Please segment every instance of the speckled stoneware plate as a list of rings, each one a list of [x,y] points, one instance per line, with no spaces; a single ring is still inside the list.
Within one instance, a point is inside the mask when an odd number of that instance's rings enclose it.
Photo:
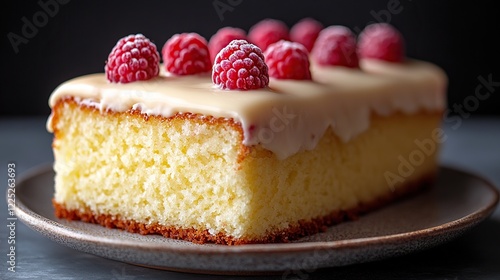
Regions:
[[[25,174],[16,187],[17,217],[30,227],[57,242],[78,250],[116,260],[139,265],[170,270],[220,274],[243,274],[279,272],[303,269],[308,270],[324,267],[339,266],[382,259],[410,253],[437,245],[455,238],[482,221],[492,213],[498,201],[499,194],[490,183],[476,176],[450,168],[441,167],[439,179],[435,187],[414,197],[390,205],[382,209],[363,216],[358,220],[331,227],[325,232],[285,244],[265,244],[234,246],[215,245],[211,244],[201,245],[166,238],[159,236],[144,236],[81,222],[71,222],[55,218],[51,202],[53,194],[53,172],[51,166],[42,166]]]

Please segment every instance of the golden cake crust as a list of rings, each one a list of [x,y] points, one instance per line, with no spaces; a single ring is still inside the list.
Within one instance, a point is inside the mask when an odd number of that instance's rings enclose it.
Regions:
[[[300,220],[298,223],[278,232],[269,233],[266,237],[259,239],[236,238],[220,233],[213,235],[209,233],[208,229],[200,230],[192,228],[179,228],[154,224],[146,224],[109,215],[102,214],[97,216],[89,210],[83,212],[78,210],[67,210],[63,204],[58,203],[53,199],[52,203],[54,207],[56,217],[76,221],[81,221],[89,223],[98,224],[110,228],[115,228],[125,230],[132,233],[139,233],[143,235],[152,234],[158,234],[168,238],[184,240],[199,244],[212,243],[226,245],[236,245],[262,243],[284,243],[299,239],[299,238],[326,231],[328,227],[340,223],[344,221],[355,220],[361,215],[380,208],[392,202],[397,201],[402,198],[407,197],[429,188],[435,180],[436,174],[430,174],[416,182],[410,182],[403,187],[397,188],[391,193],[367,203],[363,203],[351,209],[340,211],[336,211],[325,216],[316,218],[309,221]]]

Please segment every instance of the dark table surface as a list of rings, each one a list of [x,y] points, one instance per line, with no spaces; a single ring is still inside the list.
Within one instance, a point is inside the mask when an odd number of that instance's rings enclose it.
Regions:
[[[491,217],[461,237],[438,247],[404,256],[380,261],[343,267],[329,268],[289,275],[259,276],[263,279],[455,279],[500,279],[500,206]],[[123,263],[80,252],[51,241],[20,222],[16,223],[16,273],[9,272],[7,261],[8,214],[6,202],[3,195],[0,201],[0,219],[4,225],[0,227],[0,279],[234,279],[245,279],[253,277],[217,276],[179,273],[146,268]],[[500,117],[472,117],[450,125],[444,124],[447,137],[441,152],[441,163],[475,173],[490,181],[498,188],[500,187]],[[52,135],[45,131],[45,117],[0,119],[0,190],[4,195],[7,185],[7,164],[15,161],[17,177],[21,176],[28,169],[53,160],[51,145]]]

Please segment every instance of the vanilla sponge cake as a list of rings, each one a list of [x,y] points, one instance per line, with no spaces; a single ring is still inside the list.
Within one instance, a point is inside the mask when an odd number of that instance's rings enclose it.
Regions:
[[[413,60],[398,64],[365,59],[359,70],[340,67],[312,67],[313,81],[270,80],[268,89],[226,92],[213,87],[208,76],[173,77],[162,74],[152,80],[127,84],[108,84],[104,74],[93,74],[71,80],[58,87],[51,96],[52,113],[47,124],[49,131],[54,131],[55,183],[54,205],[58,217],[91,222],[144,234],[153,233],[200,243],[233,244],[283,242],[318,232],[328,226],[384,204],[398,197],[415,191],[432,182],[437,170],[438,140],[413,167],[411,174],[400,174],[400,157],[407,158],[419,148],[416,142],[431,139],[439,126],[444,104],[446,78],[442,70],[429,63]]]

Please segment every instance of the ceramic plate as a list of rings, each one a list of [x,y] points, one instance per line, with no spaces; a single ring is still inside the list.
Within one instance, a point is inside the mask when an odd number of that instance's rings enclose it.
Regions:
[[[166,238],[154,235],[144,236],[123,231],[80,222],[61,220],[54,217],[51,201],[53,194],[53,172],[51,166],[43,166],[26,173],[16,186],[17,217],[30,227],[53,240],[77,250],[116,260],[139,265],[170,270],[222,274],[240,274],[278,272],[303,269],[307,270],[372,261],[397,256],[432,247],[455,238],[482,221],[492,213],[498,201],[498,192],[490,183],[476,176],[450,168],[442,167],[435,187],[414,197],[390,205],[382,209],[363,216],[356,221],[343,223],[329,228],[326,232],[303,238],[293,243],[277,244],[262,244],[231,246],[209,244],[201,245]]]

